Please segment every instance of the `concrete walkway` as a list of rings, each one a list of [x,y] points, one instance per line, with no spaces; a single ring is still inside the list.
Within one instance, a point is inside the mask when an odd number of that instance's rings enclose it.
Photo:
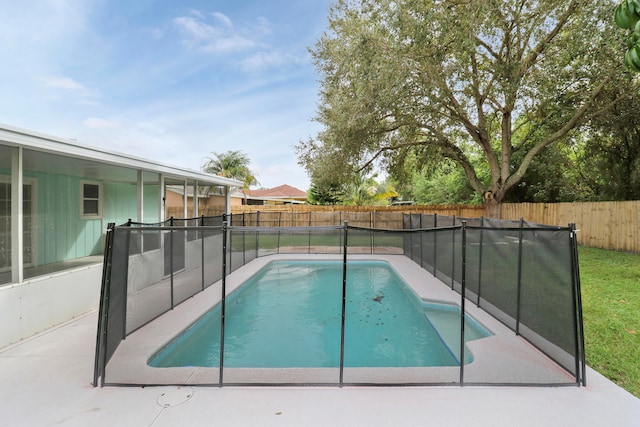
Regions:
[[[615,385],[590,368],[587,373],[588,387],[529,388],[519,387],[307,388],[281,388],[129,387],[95,388],[91,386],[93,369],[97,314],[94,312],[20,343],[0,350],[0,426],[272,426],[589,426],[640,426],[640,400]]]

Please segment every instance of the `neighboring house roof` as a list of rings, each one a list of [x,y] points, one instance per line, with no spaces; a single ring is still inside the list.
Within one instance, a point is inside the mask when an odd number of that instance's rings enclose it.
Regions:
[[[257,201],[261,201],[265,204],[288,204],[292,203],[301,204],[306,202],[307,197],[307,193],[297,188],[285,184],[275,187],[269,189],[251,190],[246,191],[242,189],[237,190],[236,193],[249,200]]]
[[[247,195],[251,197],[258,198],[281,199],[306,199],[307,193],[297,188],[285,184],[270,189],[250,190]]]

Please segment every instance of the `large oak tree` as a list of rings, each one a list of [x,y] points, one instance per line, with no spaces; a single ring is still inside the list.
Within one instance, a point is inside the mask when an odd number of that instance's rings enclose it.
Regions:
[[[601,95],[619,82],[618,76],[626,73],[619,55],[620,46],[624,43],[612,20],[613,3],[609,0],[576,1],[572,0],[339,0],[330,10],[329,27],[311,51],[320,77],[321,89],[317,117],[323,128],[316,137],[299,143],[297,149],[300,163],[305,166],[316,183],[340,181],[368,170],[378,163],[390,170],[401,170],[405,158],[418,158],[421,164],[436,164],[443,158],[449,158],[462,168],[472,188],[483,197],[489,216],[500,217],[500,205],[508,191],[520,182],[535,158],[549,146],[568,141],[571,132],[609,110],[615,101]]]

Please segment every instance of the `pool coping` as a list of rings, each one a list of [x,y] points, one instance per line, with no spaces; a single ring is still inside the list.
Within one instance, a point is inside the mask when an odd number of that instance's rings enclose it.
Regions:
[[[131,334],[122,342],[107,366],[105,380],[107,384],[155,385],[160,384],[187,385],[219,385],[219,369],[198,367],[156,368],[146,365],[149,358],[186,327],[196,321],[220,300],[221,280]],[[526,384],[555,385],[576,383],[574,377],[491,315],[467,301],[465,311],[494,335],[466,343],[474,356],[474,361],[464,366],[464,383]],[[343,384],[460,384],[460,367],[412,367],[408,368],[344,368]],[[224,367],[224,384],[332,385],[339,383],[339,368],[228,368]],[[460,305],[461,296],[404,255],[349,255],[348,260],[378,260],[388,262],[421,299],[437,304]],[[230,293],[271,261],[294,260],[342,260],[342,255],[277,254],[258,258],[230,274],[226,280],[227,293]]]

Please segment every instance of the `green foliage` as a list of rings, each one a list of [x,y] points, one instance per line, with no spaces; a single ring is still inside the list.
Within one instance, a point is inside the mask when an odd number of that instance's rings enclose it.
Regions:
[[[627,38],[627,49],[624,56],[624,62],[627,67],[636,72],[640,71],[640,0],[623,0],[616,8],[614,14],[614,19],[617,26],[628,31]]]
[[[329,184],[322,186],[312,182],[308,192],[307,203],[314,205],[333,205],[340,204],[344,196],[344,191],[341,184]]]
[[[640,318],[640,255],[582,247],[579,250],[585,333],[586,356],[588,365],[595,369],[634,395],[640,397]]]
[[[395,191],[392,186],[386,183],[378,184],[373,177],[358,177],[353,183],[349,185],[343,199],[343,204],[349,206],[363,206],[386,205],[390,204],[391,199],[395,198],[399,195]]]
[[[582,140],[582,148],[577,159],[580,169],[581,177],[591,190],[593,195],[592,200],[640,200],[640,116],[638,112],[640,108],[640,79],[628,77],[624,84],[607,91],[607,97],[617,100],[609,114],[597,117],[591,121],[589,131],[584,133]]]
[[[405,182],[416,171],[433,170],[444,158],[454,162],[478,197],[490,193],[499,202],[524,179],[537,158],[550,146],[568,141],[569,134],[611,107],[600,96],[621,75],[615,54],[620,38],[613,29],[610,0],[517,2],[502,0],[461,2],[445,1],[339,0],[331,10],[328,29],[311,52],[321,79],[321,98],[316,119],[325,127],[316,137],[297,145],[299,161],[316,181],[326,176],[332,182],[350,182],[361,173],[371,173],[375,167],[385,168],[396,181]],[[405,169],[411,156],[417,168]]]
[[[443,161],[437,169],[428,174],[424,174],[416,173],[413,179],[414,183],[414,192],[413,199],[417,204],[430,205],[453,204],[479,204],[483,201],[476,192],[470,187],[469,183],[461,169],[451,161]]]

